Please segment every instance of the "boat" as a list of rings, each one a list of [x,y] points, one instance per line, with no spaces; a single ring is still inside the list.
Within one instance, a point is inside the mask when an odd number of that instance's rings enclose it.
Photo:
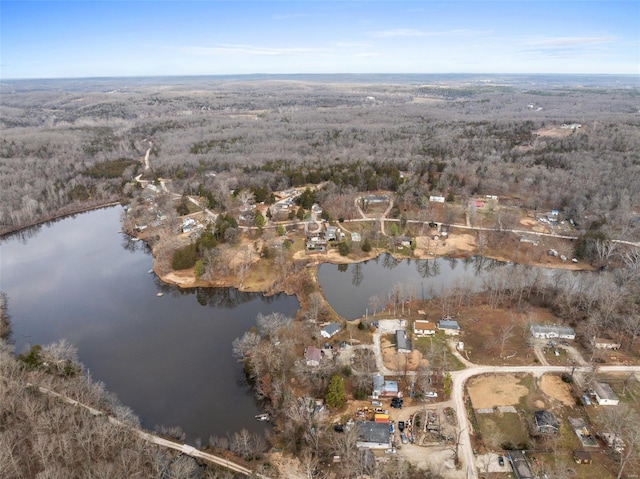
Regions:
[[[163,293],[161,292],[159,292],[155,295],[158,297],[162,297],[163,295]]]
[[[269,421],[270,419],[270,415],[267,413],[262,413],[264,414],[259,414],[255,416],[255,419],[259,421]]]

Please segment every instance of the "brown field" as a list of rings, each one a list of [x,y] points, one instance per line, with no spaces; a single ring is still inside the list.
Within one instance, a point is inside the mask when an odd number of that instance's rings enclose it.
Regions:
[[[498,406],[514,406],[519,404],[522,398],[527,396],[529,392],[528,388],[521,384],[521,379],[515,375],[510,374],[495,376],[482,376],[471,380],[467,386],[467,390],[471,399],[472,404],[474,409],[486,408],[490,408]]]

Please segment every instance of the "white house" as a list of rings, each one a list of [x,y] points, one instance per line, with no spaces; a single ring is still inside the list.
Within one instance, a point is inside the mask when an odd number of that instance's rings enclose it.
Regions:
[[[559,326],[531,325],[530,330],[533,337],[540,339],[553,339],[557,338],[562,339],[568,339],[572,340],[575,339],[575,331],[571,327]]]
[[[599,405],[618,405],[619,399],[607,383],[596,382],[593,386],[594,394],[595,392],[596,399]]]
[[[620,342],[615,341],[611,339],[605,338],[594,338],[592,341],[592,345],[597,349],[614,350],[618,350],[621,346]]]
[[[327,339],[332,337],[339,332],[341,326],[337,323],[330,323],[324,327],[320,332],[322,336],[322,337],[327,338]]]
[[[444,203],[445,201],[445,197],[443,196],[439,196],[433,195],[429,197],[429,201],[432,202]]]
[[[414,334],[417,336],[431,336],[436,334],[436,328],[434,323],[424,320],[416,320],[414,323]]]
[[[438,329],[442,330],[447,335],[459,335],[461,329],[457,322],[458,321],[453,320],[441,319],[438,324]]]

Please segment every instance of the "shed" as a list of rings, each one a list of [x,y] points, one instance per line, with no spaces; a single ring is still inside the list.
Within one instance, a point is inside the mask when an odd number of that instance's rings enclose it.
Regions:
[[[607,383],[598,382],[593,385],[593,389],[596,397],[596,399],[599,405],[618,405],[619,399],[611,388]]]
[[[411,344],[409,339],[408,339],[404,330],[396,330],[396,344],[397,352],[403,354],[410,354],[412,350]]]
[[[324,327],[320,332],[323,338],[330,338],[332,337],[339,332],[341,326],[337,323],[330,323]]]
[[[421,320],[416,320],[414,323],[414,334],[417,336],[424,336],[435,335],[436,331],[435,324],[429,321]]]
[[[592,460],[591,453],[587,451],[578,450],[573,452],[573,457],[576,463],[579,464],[591,464]]]

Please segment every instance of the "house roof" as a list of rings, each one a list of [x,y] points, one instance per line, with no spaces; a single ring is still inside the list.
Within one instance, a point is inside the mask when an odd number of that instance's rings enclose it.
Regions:
[[[321,350],[313,346],[310,346],[306,348],[305,355],[305,359],[309,360],[310,361],[315,361],[320,362],[321,358]]]
[[[440,321],[439,319],[438,327],[441,329],[450,329],[459,330],[460,326],[458,325],[457,321],[453,320],[449,320],[441,319]]]
[[[593,388],[598,397],[602,399],[613,400],[618,401],[619,399],[610,386],[606,383],[597,382],[593,386]]]
[[[398,390],[398,383],[397,381],[385,380],[384,383],[384,391],[387,392],[397,392]]]
[[[534,412],[534,417],[537,428],[551,428],[557,430],[559,425],[557,420],[553,414],[548,411],[544,410]]]
[[[321,330],[330,336],[334,335],[336,333],[340,330],[340,325],[337,323],[331,323],[327,325]]]
[[[552,325],[531,325],[531,333],[536,333],[547,334],[552,332],[561,335],[575,335],[575,331],[571,327]]]
[[[364,442],[379,443],[385,443],[389,442],[389,427],[387,423],[378,423],[370,421],[358,421],[356,424],[359,440]]]
[[[383,387],[385,383],[384,377],[380,374],[376,374],[374,375],[373,376],[373,389],[376,390],[381,390]]]
[[[435,330],[435,324],[429,321],[421,320],[416,320],[414,324],[414,330]]]
[[[534,477],[533,473],[530,468],[523,452],[516,450],[512,451],[509,451],[509,458],[512,464],[515,474],[518,479],[533,479]]]
[[[409,350],[413,349],[411,347],[410,340],[408,339],[404,330],[396,330],[396,346],[398,350]]]

